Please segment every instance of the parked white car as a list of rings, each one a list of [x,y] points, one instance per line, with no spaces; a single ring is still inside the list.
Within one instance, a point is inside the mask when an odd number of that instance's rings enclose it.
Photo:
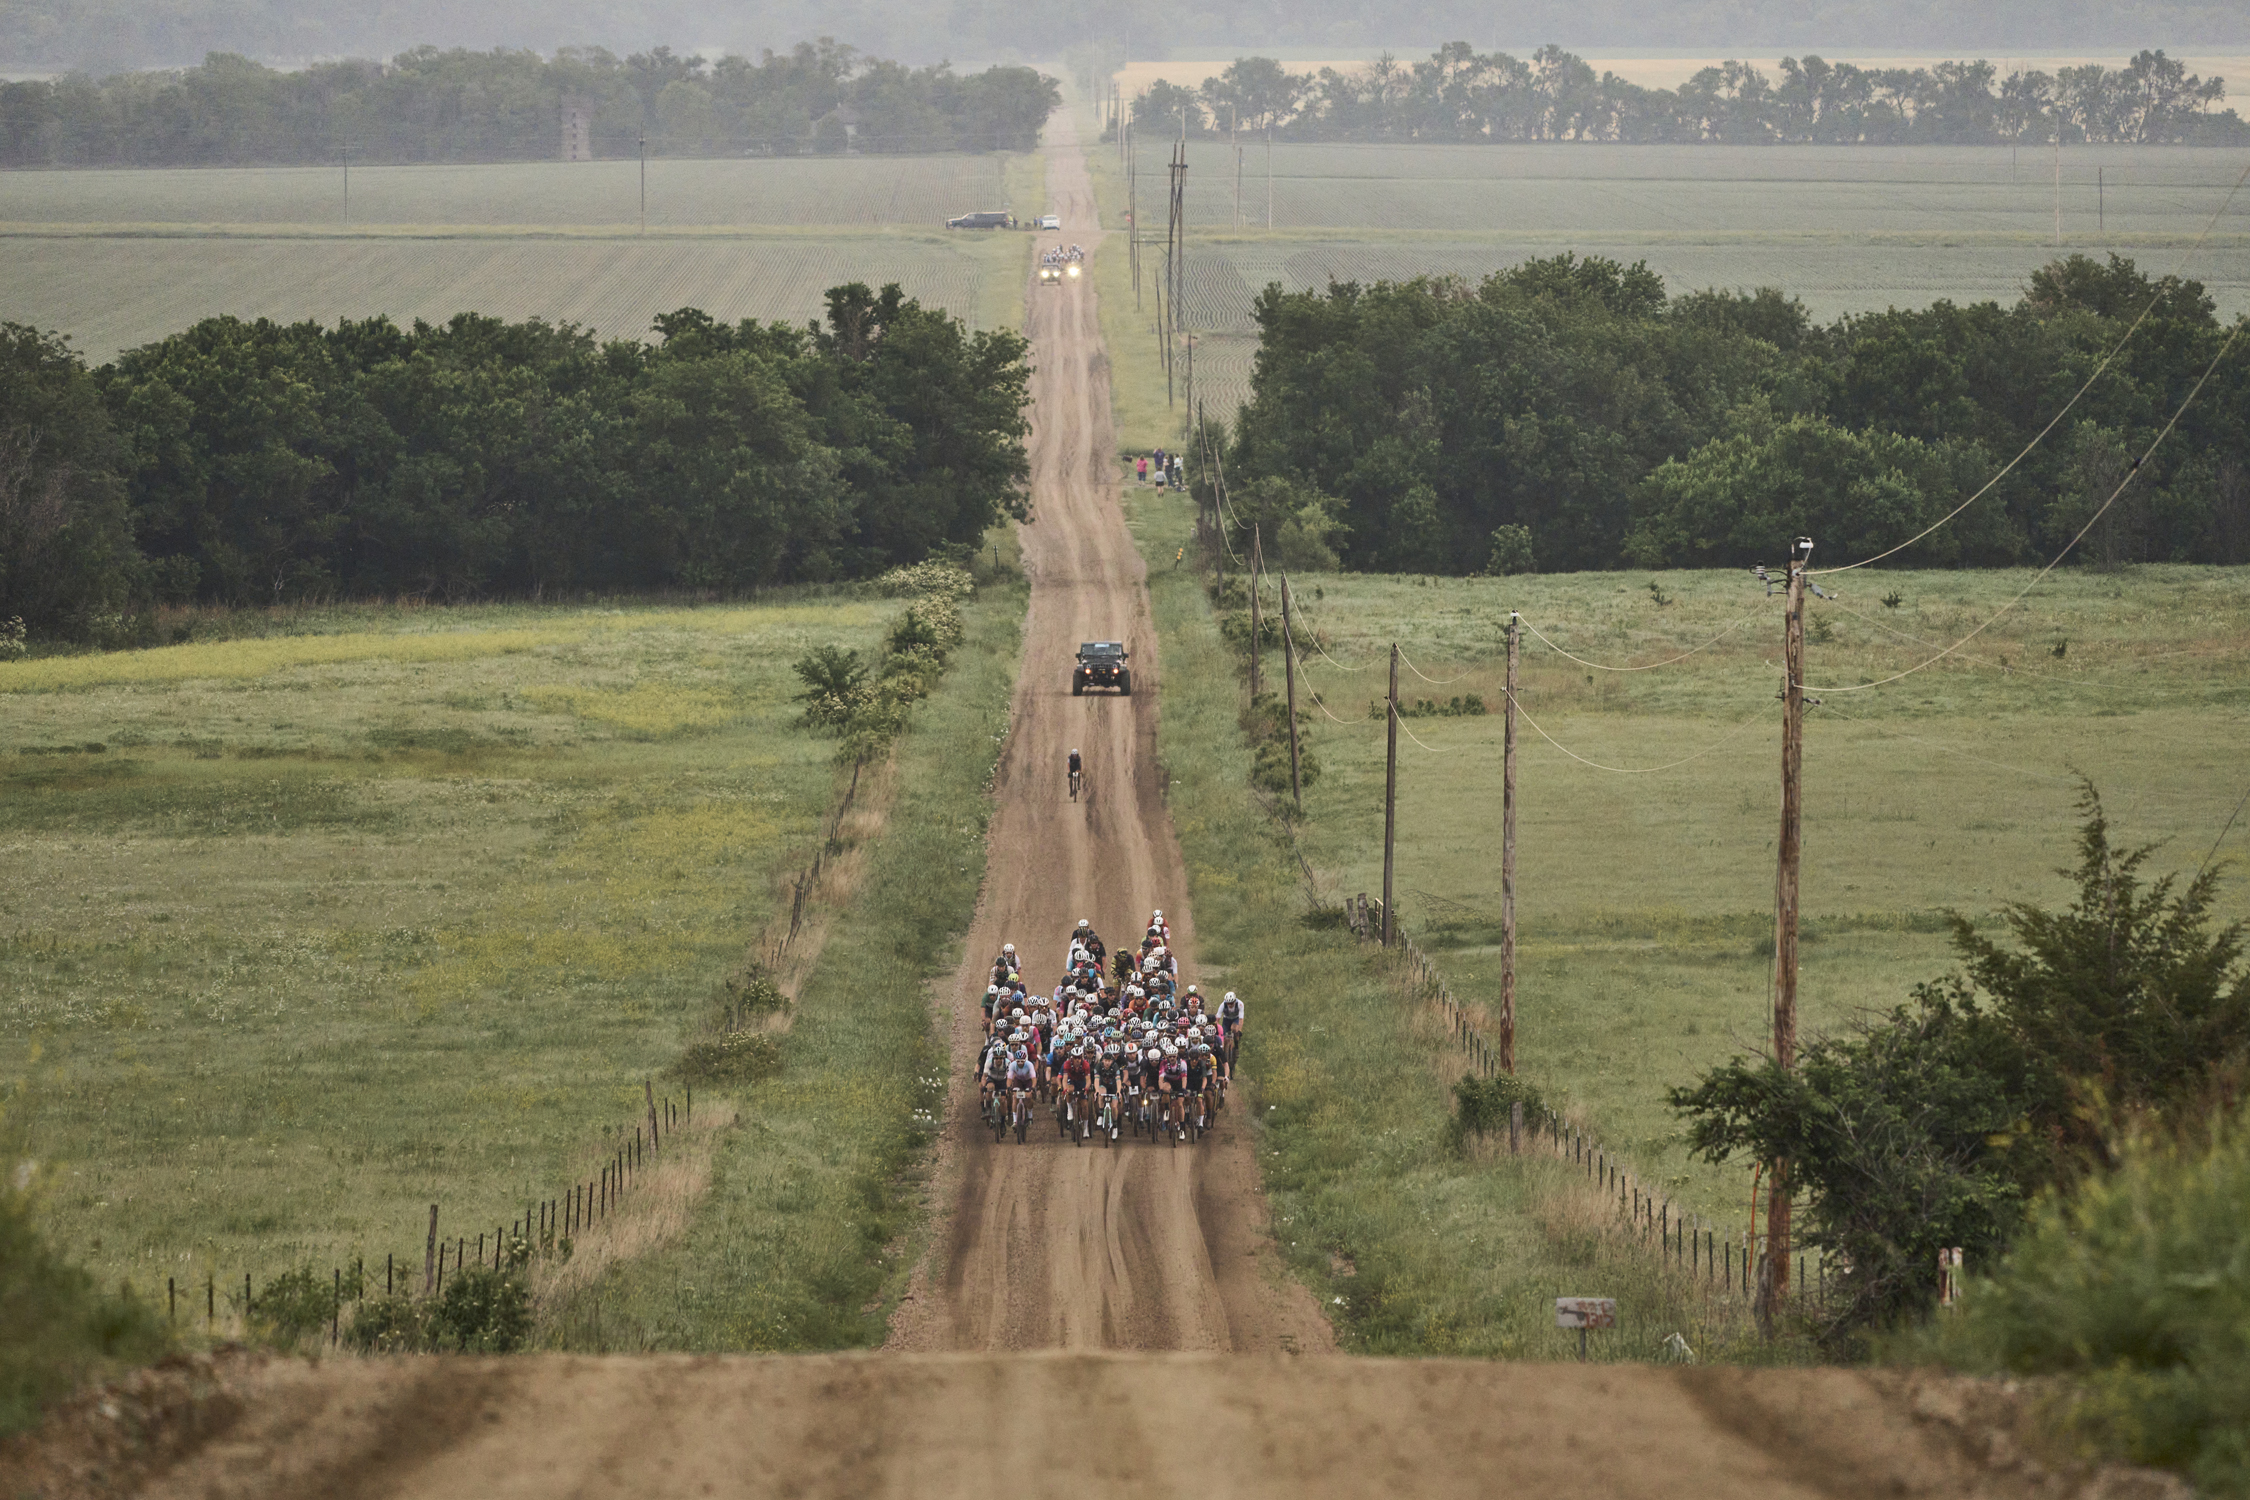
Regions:
[[[1059,215],[1049,214],[1042,217],[1036,221],[1036,229],[1041,230],[1048,230],[1059,231],[1062,227]]]

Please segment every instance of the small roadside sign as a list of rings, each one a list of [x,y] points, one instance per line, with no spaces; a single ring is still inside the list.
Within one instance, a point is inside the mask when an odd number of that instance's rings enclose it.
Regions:
[[[1566,1331],[1574,1330],[1578,1333],[1580,1358],[1584,1360],[1587,1354],[1587,1334],[1589,1329],[1611,1329],[1617,1325],[1616,1300],[1608,1298],[1580,1297],[1561,1297],[1556,1299],[1556,1327]]]

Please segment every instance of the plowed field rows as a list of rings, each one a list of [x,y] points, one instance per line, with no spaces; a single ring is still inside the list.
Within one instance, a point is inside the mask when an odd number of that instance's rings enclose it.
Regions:
[[[375,315],[439,321],[465,309],[508,318],[538,317],[582,323],[609,337],[641,337],[656,314],[694,304],[718,318],[803,321],[820,313],[824,290],[843,281],[899,282],[909,294],[977,323],[981,295],[993,275],[1005,275],[1027,248],[1020,236],[946,240],[931,236],[847,234],[834,237],[650,239],[289,239],[27,238],[10,241],[0,256],[0,317],[69,333],[78,349],[97,361],[215,314],[326,322]]]
[[[341,167],[156,170],[116,169],[0,173],[0,225],[285,225],[334,227],[515,226],[569,229],[635,227],[639,218],[639,163],[632,161],[352,167],[347,215]],[[648,165],[648,222],[652,229],[719,226],[908,225],[941,228],[945,218],[974,209],[1008,207],[1003,155],[951,155],[725,160],[656,160]]]
[[[2030,272],[2056,255],[2056,209],[2061,211],[2061,253],[2126,254],[2150,271],[2173,272],[2207,229],[2212,232],[2185,262],[2186,274],[2206,283],[2226,315],[2250,309],[2250,191],[2229,198],[2242,164],[2222,153],[2180,148],[2074,148],[2062,154],[2059,192],[2053,154],[2029,148],[1915,148],[1358,145],[1276,144],[1272,153],[1270,234],[1265,143],[1243,144],[1238,215],[1235,149],[1221,141],[1189,145],[1187,322],[1210,337],[1198,350],[1197,384],[1208,410],[1229,410],[1247,394],[1248,355],[1226,341],[1256,334],[1251,312],[1258,291],[1274,281],[1292,290],[1426,275],[1478,280],[1527,259],[1570,251],[1650,264],[1676,293],[1708,287],[1781,286],[1823,320],[1858,311],[2019,297]],[[1143,148],[1142,214],[1161,230],[1162,147]],[[1114,181],[1114,154],[1100,168]]]

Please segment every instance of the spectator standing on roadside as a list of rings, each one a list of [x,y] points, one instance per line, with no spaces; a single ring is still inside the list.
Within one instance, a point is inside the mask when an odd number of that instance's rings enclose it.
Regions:
[[[1148,479],[1149,461],[1145,455],[1137,459],[1137,477],[1140,484],[1145,485]]]

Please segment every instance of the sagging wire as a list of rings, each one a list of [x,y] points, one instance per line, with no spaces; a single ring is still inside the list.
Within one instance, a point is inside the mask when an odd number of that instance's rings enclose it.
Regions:
[[[2241,814],[2246,803],[2250,803],[2250,787],[2246,787],[2242,797],[2237,802],[2229,818],[2198,868],[2196,877],[2200,878],[2216,855],[2225,838]]]
[[[1762,608],[1744,617],[1701,644],[1661,661],[1632,666],[1611,666],[1580,657],[1562,648],[1542,633],[1527,619],[1517,616],[1525,629],[1556,653],[1578,664],[1598,670],[1623,673],[1651,670],[1671,665],[1702,652],[1753,621],[1765,617],[1768,612]]]
[[[1415,735],[1406,722],[1406,715],[1397,711],[1395,704],[1391,710],[1396,717],[1400,727],[1415,744],[1429,753],[1437,754],[1452,753],[1449,751],[1429,746]]]
[[[1651,767],[1630,768],[1605,765],[1580,755],[1560,743],[1521,707],[1520,697],[1515,710],[1544,740],[1567,757],[1593,769],[1615,774],[1641,775],[1670,770],[1707,756],[1737,739],[1746,730],[1760,721],[1764,715],[1762,710],[1747,717],[1719,739],[1700,750],[1674,761]]]
[[[1881,552],[1853,563],[1809,571],[1807,576],[1824,576],[1868,566],[1909,548],[1951,522],[1987,494],[2037,450],[2101,378],[2136,335],[2164,295],[2166,283],[2176,283],[2196,252],[2200,249],[2250,177],[2250,166],[2246,166],[2223,202],[2185,253],[2173,274],[2158,283],[2158,289],[2136,319],[2074,395],[2013,459],[1959,506],[1917,534]]]
[[[1402,649],[1399,657],[1415,675],[1433,686],[1445,686],[1458,681],[1471,674],[1471,671],[1463,671],[1443,680],[1430,678],[1411,662]]]
[[[1920,663],[1888,677],[1861,684],[1821,686],[1798,684],[1803,690],[1815,692],[1865,691],[1902,680],[1954,654],[1989,628],[2030,594],[2075,548],[2114,505],[2169,436],[2232,348],[2244,325],[2237,320],[2217,354],[2160,431],[2095,513],[2019,593],[1958,641]]]
[[[2057,783],[2071,783],[2073,778],[2035,770],[2002,762],[1884,725],[1844,713],[1836,706],[1823,703],[1815,706],[1822,712],[1847,722],[1856,724],[1923,745],[1935,751],[2025,776]]]

